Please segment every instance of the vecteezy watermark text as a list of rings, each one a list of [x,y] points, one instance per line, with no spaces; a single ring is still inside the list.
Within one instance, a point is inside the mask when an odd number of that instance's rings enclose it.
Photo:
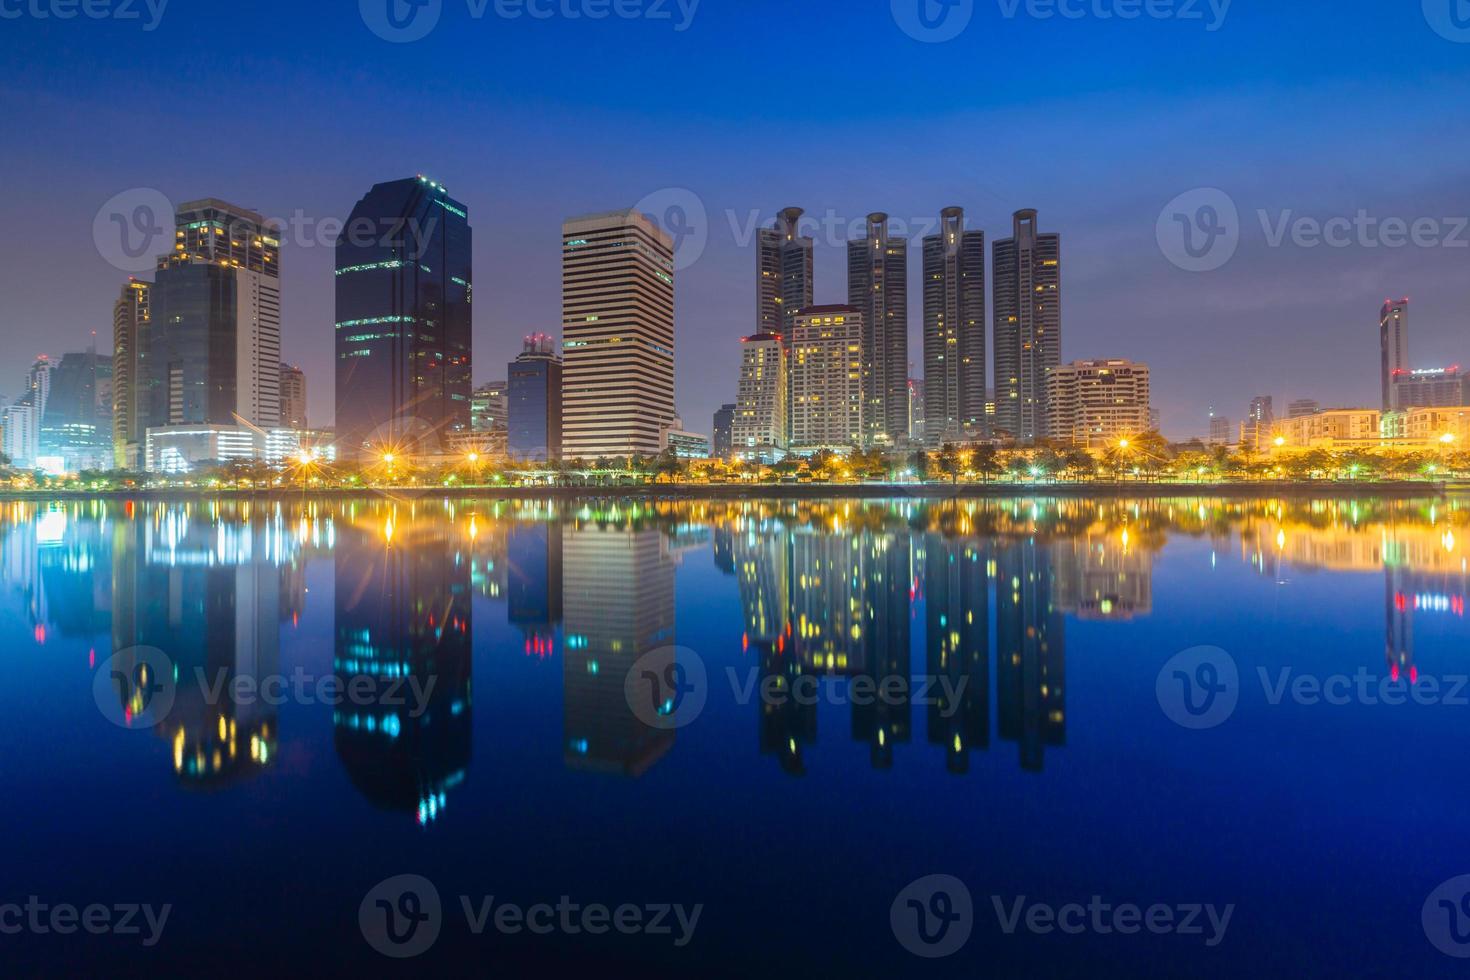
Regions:
[[[554,19],[600,21],[609,19],[636,20],[670,24],[675,32],[686,32],[692,24],[701,0],[464,0],[470,20],[479,21],[490,15],[502,20],[512,21],[523,20],[546,21]],[[445,0],[359,0],[359,12],[364,23],[376,36],[393,43],[410,43],[427,37],[437,26],[444,12]]]
[[[1207,32],[1218,32],[1224,25],[1234,0],[995,0],[998,11],[1006,21],[1023,17],[1041,21],[1060,20],[1077,21],[1087,19],[1103,21],[1166,20],[1203,24]],[[906,35],[925,43],[942,43],[957,38],[971,25],[977,6],[977,0],[890,0],[891,13],[895,22]]]
[[[0,19],[7,20],[31,19],[42,20],[73,20],[79,17],[92,20],[140,21],[143,32],[153,32],[160,24],[170,0],[0,0]]]
[[[142,945],[151,948],[159,943],[173,907],[170,903],[155,908],[152,904],[129,903],[76,905],[67,903],[48,904],[33,894],[24,904],[14,903],[0,904],[0,935],[18,935],[22,934],[70,936],[82,931],[92,935],[108,935],[140,937]]]
[[[1028,902],[1026,895],[1007,900],[998,895],[990,898],[1001,930],[1008,936],[1022,930],[1038,935],[1063,934],[1132,935],[1144,932],[1155,935],[1174,935],[1203,938],[1205,947],[1217,947],[1224,939],[1235,910],[1233,902],[1220,908],[1209,903],[1153,904],[1142,906],[1132,903],[1111,904],[1094,894],[1086,904],[1074,902],[1057,906],[1040,902]]]
[[[492,895],[475,896],[459,895],[458,906],[469,934],[478,937],[491,930],[502,935],[602,935],[610,933],[651,936],[671,942],[677,948],[687,947],[692,941],[705,905],[670,903],[581,903],[564,894],[555,901],[525,905],[501,900]],[[437,940],[445,924],[445,915],[437,888],[428,879],[417,875],[397,875],[374,886],[359,905],[359,924],[366,941],[377,951],[392,958],[409,958],[426,952]]]

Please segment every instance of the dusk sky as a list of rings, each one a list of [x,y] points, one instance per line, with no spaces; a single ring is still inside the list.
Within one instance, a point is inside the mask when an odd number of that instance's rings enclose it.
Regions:
[[[1190,4],[1200,19],[1101,19],[1091,0],[1070,0],[1082,18],[1037,17],[1007,0],[975,0],[971,23],[954,40],[926,44],[903,31],[888,0],[701,0],[688,23],[676,0],[662,4],[670,19],[505,18],[446,0],[436,29],[415,43],[390,43],[369,30],[357,3],[170,1],[154,31],[143,0],[139,20],[37,17],[53,0],[0,0],[4,153],[0,396],[15,397],[33,356],[111,345],[111,307],[126,276],[94,244],[93,219],[115,194],[151,187],[175,203],[212,195],[313,229],[343,218],[373,183],[425,173],[467,205],[475,235],[474,378],[502,379],[526,332],[560,332],[560,221],[578,213],[697,200],[705,211],[703,253],[677,276],[677,401],[687,428],[708,433],[712,411],[735,396],[739,337],[754,331],[755,289],[751,226],[794,204],[844,230],[817,230],[817,301],[845,302],[845,228],[876,209],[921,229],[945,205],[961,205],[992,241],[1008,236],[1014,209],[1037,207],[1042,229],[1063,234],[1063,359],[1124,356],[1149,362],[1166,434],[1181,439],[1205,433],[1209,406],[1239,420],[1251,396],[1377,407],[1377,310],[1386,297],[1411,297],[1411,361],[1422,368],[1470,361],[1470,42],[1470,30],[1433,26],[1437,0],[1235,0],[1223,17],[1205,0],[1156,1],[1164,11]],[[307,370],[312,425],[332,422],[333,252],[328,242],[286,233],[284,247],[283,354]],[[1175,266],[1155,233],[1166,204],[1198,188],[1220,188],[1239,209],[1240,250],[1219,269],[1196,274]],[[1282,220],[1352,218],[1420,222],[1420,243],[1389,248],[1375,228],[1343,247],[1270,239]],[[922,374],[918,242],[910,254],[910,359]]]

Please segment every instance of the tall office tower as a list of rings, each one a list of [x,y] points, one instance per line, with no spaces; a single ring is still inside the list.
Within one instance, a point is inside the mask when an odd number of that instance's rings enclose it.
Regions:
[[[712,428],[712,452],[714,457],[722,459],[729,457],[732,451],[734,418],[738,405],[733,403],[723,404],[714,414]]]
[[[908,433],[907,398],[908,339],[907,312],[907,239],[890,237],[887,214],[875,213],[868,215],[866,239],[848,242],[848,303],[862,314],[863,395],[864,447],[876,444],[903,443]]]
[[[559,460],[562,454],[563,380],[563,361],[556,352],[553,338],[544,333],[525,337],[522,352],[508,369],[507,426],[507,452],[512,458],[541,461]]]
[[[800,236],[799,223],[804,212],[801,208],[791,207],[781,210],[772,229],[762,229],[758,232],[757,253],[758,293],[757,334],[787,334],[792,316],[796,311],[812,304],[814,300],[813,238]]]
[[[1046,432],[1046,372],[1060,363],[1061,349],[1060,234],[1038,232],[1037,211],[1027,208],[1014,214],[1012,238],[995,242],[993,260],[996,426],[1018,442],[1030,442]]]
[[[113,460],[111,421],[112,358],[96,354],[95,345],[89,351],[65,353],[50,371],[49,391],[41,421],[39,436],[39,456],[53,469],[57,467],[69,473],[110,468]]]
[[[1235,435],[1232,431],[1231,421],[1228,417],[1220,416],[1212,411],[1210,417],[1209,443],[1213,445],[1229,445],[1234,441]]]
[[[679,676],[675,608],[676,559],[670,552],[661,531],[602,527],[591,521],[563,533],[564,641],[563,671],[564,761],[568,769],[600,771],[637,778],[647,771],[671,748],[675,738],[674,727],[653,727],[630,702],[630,696],[651,698],[665,689],[650,686],[662,678]],[[637,665],[636,685],[628,679]],[[655,679],[645,683],[645,669]]]
[[[215,198],[181,204],[177,211],[174,252],[160,257],[151,296],[148,338],[142,358],[142,427],[198,423],[276,428],[280,420],[280,229],[258,214]]]
[[[1077,361],[1051,369],[1047,376],[1048,419],[1047,438],[1075,445],[1098,448],[1115,443],[1121,438],[1134,437],[1152,430],[1149,370],[1148,365],[1121,359]]]
[[[1065,612],[1054,602],[1055,575],[1049,546],[1033,539],[1003,547],[997,561],[997,685],[998,730],[1001,738],[1018,743],[1022,769],[1029,771],[1041,771],[1045,747],[1065,745]]]
[[[965,231],[963,208],[947,207],[941,213],[940,233],[923,239],[923,315],[925,406],[925,440],[933,447],[983,435],[985,422],[986,369],[985,316],[985,239],[983,231]]]
[[[349,460],[388,450],[435,452],[443,448],[452,436],[470,431],[471,383],[472,233],[465,206],[449,196],[444,186],[422,176],[377,184],[358,202],[336,247],[336,428],[339,455]],[[372,228],[371,235],[348,234],[355,228]]]
[[[1395,379],[1410,371],[1408,348],[1408,310],[1409,300],[1405,298],[1399,301],[1386,301],[1381,309],[1380,324],[1382,410],[1386,412],[1395,409],[1393,391]]]
[[[660,453],[662,432],[674,423],[674,294],[672,238],[648,217],[631,209],[568,219],[563,226],[563,340],[565,351],[563,403],[563,453],[574,460]]]
[[[1321,410],[1320,402],[1312,399],[1298,399],[1290,403],[1288,409],[1288,418],[1295,418],[1304,417],[1315,414]]]
[[[824,448],[842,451],[862,446],[866,430],[863,376],[864,313],[854,306],[813,306],[799,312],[793,319],[789,375],[792,409],[790,445],[794,451],[814,452]]]
[[[298,367],[282,363],[280,369],[281,427],[300,430],[308,428],[306,398],[306,380],[304,372]]]
[[[775,462],[788,446],[788,361],[785,342],[781,334],[761,333],[742,339],[742,354],[737,403],[732,435],[733,451],[749,458]]]
[[[141,407],[145,402],[140,385],[143,378],[150,313],[150,284],[130,278],[114,306],[113,335],[113,401],[112,405],[114,464],[119,469],[140,469],[142,465],[141,455],[145,434]]]

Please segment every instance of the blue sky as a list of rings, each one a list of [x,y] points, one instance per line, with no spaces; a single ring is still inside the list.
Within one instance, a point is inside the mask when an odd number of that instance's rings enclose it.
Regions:
[[[876,209],[918,224],[956,203],[993,239],[1006,236],[1014,209],[1038,207],[1044,228],[1064,235],[1064,358],[1123,356],[1148,360],[1168,435],[1202,434],[1210,405],[1237,419],[1253,394],[1374,405],[1377,395],[1376,309],[1389,294],[1413,299],[1411,357],[1420,367],[1470,361],[1470,233],[1454,219],[1470,216],[1470,46],[1434,29],[1420,2],[1232,2],[1222,20],[1205,0],[1154,0],[1170,17],[1119,18],[1129,0],[1068,0],[1076,18],[1034,16],[1050,7],[975,0],[969,25],[951,41],[925,44],[902,31],[888,0],[700,0],[685,30],[675,0],[663,4],[671,18],[566,18],[598,0],[539,0],[555,17],[475,17],[467,0],[445,0],[436,28],[422,40],[394,45],[371,32],[355,2],[238,4],[169,0],[155,30],[142,0],[138,20],[35,17],[65,0],[0,0],[5,238],[0,243],[0,394],[15,395],[32,356],[84,348],[93,329],[108,349],[112,302],[124,277],[93,244],[93,221],[105,201],[134,188],[155,188],[174,202],[216,195],[280,218],[341,219],[372,183],[423,172],[468,205],[476,236],[475,378],[501,378],[523,335],[559,324],[559,227],[564,216],[649,201],[697,200],[706,246],[678,278],[678,401],[688,427],[707,432],[711,412],[734,394],[738,339],[754,325],[754,260],[744,229],[790,204],[845,225]],[[332,249],[290,237],[284,255],[284,354],[308,369],[313,422],[331,421]],[[1164,205],[1200,187],[1223,190],[1239,212],[1239,249],[1220,269],[1194,274],[1171,264],[1155,232]],[[1422,222],[1424,244],[1389,248],[1375,232],[1342,248],[1269,239],[1281,221],[1355,218]],[[846,280],[840,241],[818,234],[818,300],[843,300]],[[920,370],[918,248],[911,253],[911,358]],[[619,0],[646,12],[656,0]]]

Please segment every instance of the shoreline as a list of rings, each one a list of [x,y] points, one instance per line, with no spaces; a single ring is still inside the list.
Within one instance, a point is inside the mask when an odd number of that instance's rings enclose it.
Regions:
[[[281,500],[300,499],[325,500],[361,498],[367,496],[534,499],[638,498],[680,500],[759,499],[821,500],[832,499],[873,500],[907,498],[926,500],[981,499],[1105,499],[1230,498],[1263,499],[1280,497],[1305,498],[1380,497],[1398,499],[1429,498],[1441,499],[1470,493],[1470,483],[1395,481],[1367,483],[1258,481],[1234,483],[1110,483],[1007,484],[999,483],[926,484],[677,484],[606,486],[480,487],[404,487],[235,489],[169,488],[89,490],[0,490],[0,501],[95,499],[186,500],[221,498]]]

